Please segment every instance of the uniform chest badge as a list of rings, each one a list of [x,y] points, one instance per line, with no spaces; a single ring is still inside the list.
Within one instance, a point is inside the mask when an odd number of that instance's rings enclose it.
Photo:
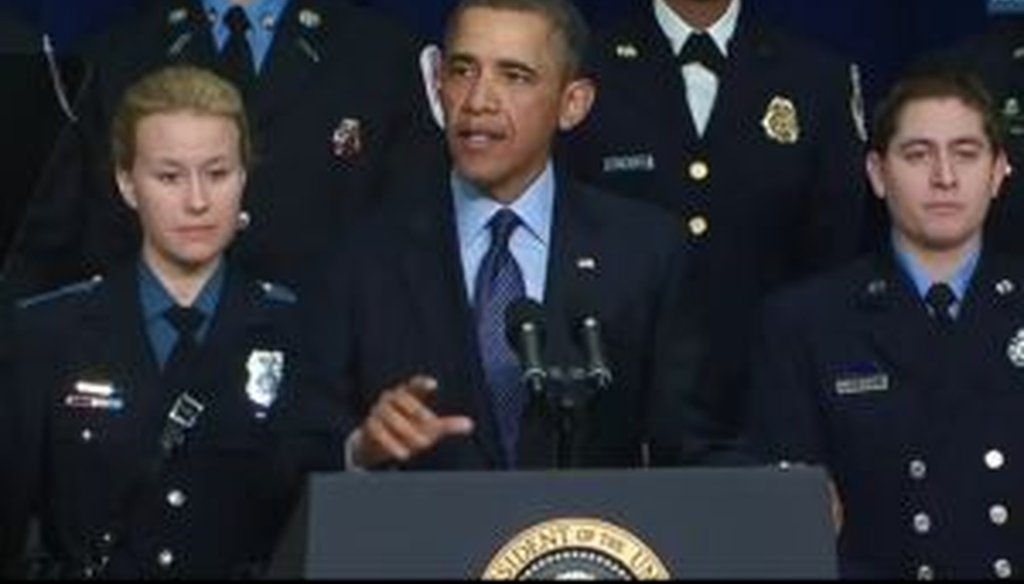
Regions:
[[[332,135],[332,140],[333,152],[336,157],[347,160],[353,159],[361,153],[363,147],[362,138],[362,133],[360,120],[353,118],[342,118]]]
[[[1015,367],[1024,368],[1024,329],[1019,329],[1008,345],[1007,350],[1007,355],[1010,361]]]
[[[270,407],[277,398],[280,384],[283,377],[284,355],[283,351],[253,350],[249,355],[246,366],[248,374],[248,379],[246,385],[246,394],[251,402],[265,409]]]
[[[781,96],[775,96],[769,103],[761,123],[766,135],[771,139],[781,144],[793,144],[799,141],[800,135],[800,128],[797,109],[793,102],[789,99]]]

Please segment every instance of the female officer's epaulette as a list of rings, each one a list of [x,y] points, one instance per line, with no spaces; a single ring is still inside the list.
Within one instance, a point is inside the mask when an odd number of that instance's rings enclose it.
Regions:
[[[297,302],[297,296],[292,290],[285,286],[267,281],[259,281],[259,287],[263,292],[266,299],[278,302],[293,304]]]
[[[71,296],[89,293],[99,286],[103,281],[102,275],[95,275],[92,278],[38,294],[21,300],[17,302],[17,308],[23,309],[54,300]]]

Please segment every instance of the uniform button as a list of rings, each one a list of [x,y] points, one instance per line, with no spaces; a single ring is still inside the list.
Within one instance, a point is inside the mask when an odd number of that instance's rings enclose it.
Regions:
[[[82,430],[81,434],[81,438],[83,442],[88,443],[92,441],[94,437],[94,435],[91,429],[86,428]]]
[[[1005,457],[1001,451],[997,449],[992,449],[985,453],[984,460],[986,467],[992,470],[997,470],[1003,467],[1005,463]]]
[[[687,226],[691,234],[698,237],[702,236],[708,231],[709,227],[707,219],[701,215],[697,215],[690,218],[687,222]]]
[[[929,565],[925,564],[918,567],[916,573],[916,578],[919,580],[933,580],[935,575],[933,568]]]
[[[710,171],[709,167],[706,162],[699,160],[690,163],[688,169],[688,173],[691,179],[698,181],[703,181],[708,178]]]
[[[166,499],[168,504],[172,507],[177,508],[183,507],[187,500],[186,495],[181,490],[173,489],[167,493]]]
[[[931,521],[929,516],[925,513],[916,513],[913,518],[913,528],[916,533],[921,534],[926,534],[930,532],[931,528]]]
[[[1013,573],[1012,566],[1009,560],[1003,558],[999,558],[993,564],[993,571],[996,577],[1000,579],[1007,579],[1012,577]]]
[[[157,559],[158,565],[162,568],[170,568],[173,564],[175,560],[173,552],[167,549],[164,549],[159,552]]]
[[[915,480],[923,480],[927,474],[927,466],[925,462],[919,459],[914,459],[909,464],[909,476]]]
[[[989,516],[992,523],[998,526],[1004,525],[1008,522],[1009,516],[1009,512],[1007,507],[1001,504],[991,505],[989,512]]]

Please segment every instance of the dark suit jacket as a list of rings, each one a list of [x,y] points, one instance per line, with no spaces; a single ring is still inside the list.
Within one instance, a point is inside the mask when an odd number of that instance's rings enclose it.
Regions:
[[[757,355],[751,405],[752,447],[768,458],[824,464],[836,481],[846,514],[839,552],[847,575],[914,579],[925,565],[936,578],[992,578],[998,559],[1006,559],[1015,571],[1024,550],[1024,538],[1013,513],[1024,505],[1024,470],[1017,462],[1024,452],[1020,421],[1024,411],[1024,271],[1022,264],[986,256],[982,259],[951,332],[942,335],[907,278],[891,259],[869,258],[779,294],[767,306],[763,338]],[[1009,512],[1009,522],[999,523],[997,505]]]
[[[574,312],[585,306],[595,307],[602,321],[604,339],[616,383],[594,397],[573,450],[576,463],[582,466],[634,466],[645,462],[645,447],[656,464],[680,462],[700,450],[696,438],[707,429],[693,385],[695,356],[701,348],[690,332],[685,296],[686,272],[685,248],[671,222],[653,210],[576,185],[562,177],[557,180],[551,245],[543,305],[547,331],[544,358],[548,365],[582,364],[581,349],[571,340]],[[382,390],[417,373],[434,374],[440,385],[434,408],[442,414],[469,415],[477,425],[471,437],[449,439],[408,465],[413,468],[462,469],[508,467],[500,449],[481,370],[471,309],[466,296],[454,220],[453,202],[447,175],[442,172],[425,181],[420,176],[409,181],[419,189],[403,205],[383,208],[353,233],[332,270],[330,319],[320,309],[319,320],[331,328],[336,341],[326,344],[331,359],[347,364],[348,401],[355,424],[363,418]],[[544,418],[535,398],[525,412],[519,449],[519,467],[552,467],[556,463],[552,421]],[[587,269],[588,257],[595,269]]]
[[[266,561],[294,501],[305,470],[340,468],[343,437],[329,399],[310,380],[309,369],[303,366],[304,343],[297,327],[295,299],[278,287],[251,280],[230,266],[218,308],[202,346],[198,367],[187,391],[206,406],[182,447],[154,473],[146,471],[159,457],[158,439],[178,390],[164,390],[142,319],[135,265],[114,271],[106,280],[87,283],[29,301],[15,311],[16,340],[4,403],[16,413],[16,435],[4,443],[16,464],[4,487],[15,495],[4,501],[5,528],[20,531],[30,511],[41,519],[43,543],[62,576],[82,576],[84,567],[99,554],[111,556],[106,575],[118,577],[226,577],[252,574]],[[247,360],[253,350],[282,351],[284,364],[276,400],[263,411],[248,396]],[[86,397],[76,386],[79,381],[109,383],[123,407],[75,407],[68,396]],[[174,562],[164,567],[157,562],[166,549]],[[113,548],[102,553],[104,536],[114,536]]]
[[[353,216],[373,198],[388,175],[387,166],[405,156],[405,148],[424,146],[418,130],[430,127],[413,39],[383,19],[340,0],[291,0],[280,18],[275,37],[247,107],[256,139],[256,164],[250,173],[245,204],[253,221],[235,242],[233,254],[252,272],[293,286],[301,265],[322,252]],[[104,270],[135,253],[139,242],[135,218],[116,193],[109,154],[110,121],[123,90],[144,74],[164,65],[186,63],[214,67],[217,53],[208,20],[198,0],[161,0],[100,38],[90,52],[91,68],[76,106],[80,121],[64,132],[29,209],[9,261],[9,280],[25,295]],[[348,120],[357,121],[362,149],[350,156],[336,156],[333,135]],[[310,13],[320,16],[316,26],[308,26]]]
[[[860,221],[865,205],[863,159],[851,111],[850,67],[818,48],[799,41],[755,19],[746,8],[741,12],[705,135],[699,137],[689,115],[684,84],[669,43],[646,1],[630,20],[597,38],[590,64],[599,88],[593,112],[563,146],[571,167],[583,180],[621,195],[655,204],[669,212],[694,249],[695,283],[710,346],[707,385],[718,388],[724,415],[735,419],[747,381],[748,340],[754,326],[758,304],[768,290],[806,274],[856,257],[860,240]],[[770,104],[777,97],[791,101],[800,135],[794,144],[773,140],[764,127]],[[703,162],[707,177],[690,175],[691,163]],[[690,230],[692,219],[704,220],[703,234]],[[783,130],[789,117],[781,112],[773,117]]]

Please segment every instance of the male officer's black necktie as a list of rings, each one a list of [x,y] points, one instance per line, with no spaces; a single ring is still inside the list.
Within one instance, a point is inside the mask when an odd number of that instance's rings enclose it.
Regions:
[[[252,51],[247,37],[247,33],[251,26],[248,18],[242,6],[234,5],[224,14],[223,19],[229,31],[228,39],[220,54],[220,72],[231,81],[244,93],[250,89],[255,79],[254,63]]]
[[[504,312],[512,301],[523,296],[525,287],[521,271],[508,246],[512,234],[521,221],[511,209],[501,209],[489,221],[491,244],[476,274],[474,305],[477,326],[478,344],[484,373],[489,390],[503,448],[510,466],[514,466],[520,418],[525,400],[520,382],[521,368],[515,355],[507,343],[504,328]]]
[[[198,341],[196,335],[206,317],[200,310],[190,307],[175,306],[164,312],[164,318],[170,323],[177,333],[177,340],[164,367],[162,377],[166,388],[170,391],[178,393],[186,390],[185,383],[190,369],[198,351]]]
[[[953,321],[952,307],[957,300],[955,293],[948,284],[940,282],[932,285],[928,290],[925,297],[925,301],[928,306],[930,314],[940,325],[947,326],[951,325]]]
[[[676,57],[676,62],[681,66],[697,63],[702,65],[717,75],[721,75],[726,63],[726,59],[710,35],[703,32],[693,32],[688,37]]]

